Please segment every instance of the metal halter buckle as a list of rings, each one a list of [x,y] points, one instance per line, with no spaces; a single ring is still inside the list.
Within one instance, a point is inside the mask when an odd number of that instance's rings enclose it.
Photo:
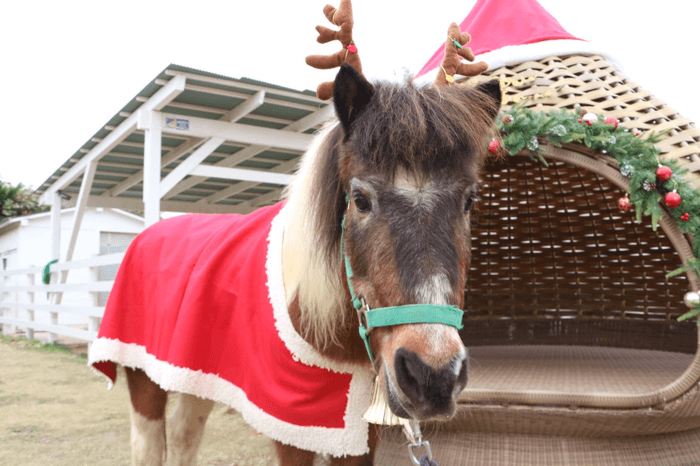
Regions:
[[[413,464],[421,466],[419,458],[425,456],[430,461],[432,461],[432,452],[429,441],[422,441],[422,434],[419,421],[413,419],[411,420],[407,420],[403,424],[403,430],[406,437],[409,442],[408,446],[409,456]],[[425,448],[425,454],[417,457],[415,453],[415,449]]]
[[[367,319],[366,313],[371,310],[364,298],[360,298],[362,305],[361,309],[357,309],[357,312],[360,325],[364,326],[366,328],[367,334],[369,334],[370,328],[368,324]]]
[[[416,443],[412,443],[408,445],[409,456],[412,462],[416,465],[420,466],[420,462],[418,458],[423,457],[421,456],[426,456],[429,461],[432,461],[432,452],[429,441],[422,441],[420,438]],[[425,454],[418,457],[415,454],[414,449],[421,448],[421,447],[425,449]]]

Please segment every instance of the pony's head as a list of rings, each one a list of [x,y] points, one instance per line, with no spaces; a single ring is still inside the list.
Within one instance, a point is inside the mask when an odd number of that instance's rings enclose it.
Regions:
[[[327,129],[322,141],[308,153],[290,193],[290,203],[297,197],[306,197],[308,209],[296,222],[314,232],[297,242],[294,254],[297,265],[306,260],[305,275],[287,281],[289,301],[299,298],[301,332],[318,347],[356,347],[358,321],[350,300],[341,254],[340,239],[353,271],[352,286],[371,309],[412,304],[443,304],[462,308],[470,256],[469,212],[477,196],[478,177],[500,103],[500,88],[496,81],[479,86],[421,87],[383,83],[371,84],[350,66],[344,65],[335,79],[333,100],[339,122]],[[434,419],[450,417],[455,411],[455,398],[467,383],[467,352],[455,328],[434,322],[373,328],[369,336],[379,378],[393,412],[403,418]],[[345,232],[340,229],[345,215]],[[287,238],[284,246],[294,247]]]

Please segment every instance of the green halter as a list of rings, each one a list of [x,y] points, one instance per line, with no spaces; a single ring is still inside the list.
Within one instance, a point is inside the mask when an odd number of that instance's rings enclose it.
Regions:
[[[368,304],[364,300],[357,297],[352,281],[353,273],[348,256],[344,254],[343,247],[344,240],[346,213],[342,222],[341,245],[341,255],[344,262],[348,285],[354,307],[358,313],[359,321],[359,333],[363,340],[370,359],[374,366],[374,358],[370,344],[369,333],[372,328],[395,325],[421,323],[440,323],[460,329],[462,328],[462,319],[464,312],[456,307],[447,305],[417,304],[370,309]]]

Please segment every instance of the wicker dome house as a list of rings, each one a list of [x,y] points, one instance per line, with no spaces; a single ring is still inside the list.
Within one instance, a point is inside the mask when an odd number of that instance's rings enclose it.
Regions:
[[[694,257],[692,235],[684,234],[668,211],[655,231],[648,215],[638,224],[634,212],[621,212],[617,201],[633,188],[614,157],[577,142],[558,147],[539,137],[538,147],[548,166],[533,158],[529,149],[490,161],[482,175],[481,202],[473,219],[472,266],[466,291],[467,314],[462,335],[472,357],[469,385],[461,395],[458,416],[429,436],[437,464],[568,464],[700,464],[700,357],[698,353],[698,327],[694,321],[677,321],[688,310],[683,296],[700,288],[695,271],[669,278],[665,276]],[[505,110],[517,105],[541,112],[564,109],[615,117],[625,129],[647,135],[665,132],[657,144],[661,161],[676,160],[678,165],[689,170],[683,179],[700,187],[700,130],[622,73],[613,58],[571,35],[534,0],[480,0],[459,27],[473,35],[470,45],[478,59],[491,65],[485,74],[469,81],[500,79]],[[376,464],[406,464],[405,447],[386,441],[380,448]],[[418,75],[440,73],[442,46]]]

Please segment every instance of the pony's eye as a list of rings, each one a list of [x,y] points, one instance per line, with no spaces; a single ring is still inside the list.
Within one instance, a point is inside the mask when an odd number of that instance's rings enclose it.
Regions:
[[[464,208],[464,212],[465,214],[469,213],[469,212],[473,206],[474,202],[480,200],[480,198],[474,194],[471,194],[465,201]]]
[[[361,213],[366,213],[371,211],[371,203],[368,198],[363,195],[359,193],[354,193],[353,196],[354,201],[357,211]]]

